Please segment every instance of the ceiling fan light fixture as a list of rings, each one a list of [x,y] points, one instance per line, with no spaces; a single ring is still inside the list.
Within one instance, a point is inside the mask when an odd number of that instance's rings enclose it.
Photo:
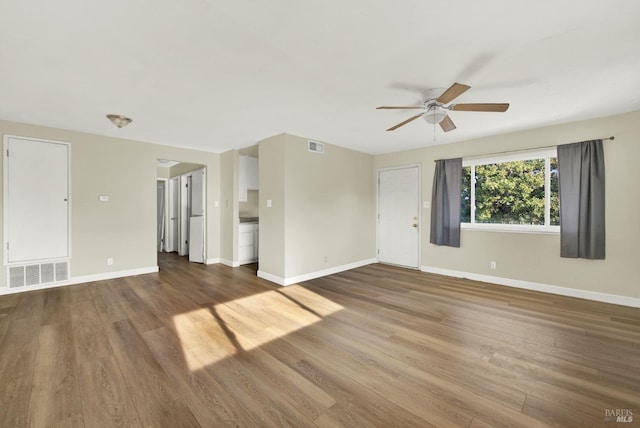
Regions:
[[[126,126],[132,122],[132,119],[122,115],[112,114],[105,115],[111,122],[112,123],[119,128]]]
[[[447,115],[448,114],[444,111],[440,110],[435,110],[425,113],[423,117],[426,122],[430,124],[436,124],[441,122]]]

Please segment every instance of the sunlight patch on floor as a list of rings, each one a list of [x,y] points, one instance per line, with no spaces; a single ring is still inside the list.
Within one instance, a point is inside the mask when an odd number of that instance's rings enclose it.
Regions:
[[[186,362],[191,371],[199,370],[238,353],[249,351],[321,321],[323,317],[333,314],[343,307],[298,285],[293,285],[288,287],[268,291],[240,298],[227,302],[177,315],[173,317],[175,331],[181,342]]]

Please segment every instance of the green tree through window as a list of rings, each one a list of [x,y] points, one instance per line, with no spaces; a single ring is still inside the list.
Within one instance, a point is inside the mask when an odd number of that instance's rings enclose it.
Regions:
[[[462,174],[461,211],[461,221],[468,223],[547,226],[559,226],[559,208],[557,166],[557,158],[549,158],[549,172],[545,169],[546,158],[538,158],[503,162],[496,162],[463,167]],[[549,174],[550,189],[549,222],[545,225],[545,175]],[[475,188],[472,193],[472,170],[475,174]],[[475,206],[475,217],[472,223],[472,205]]]

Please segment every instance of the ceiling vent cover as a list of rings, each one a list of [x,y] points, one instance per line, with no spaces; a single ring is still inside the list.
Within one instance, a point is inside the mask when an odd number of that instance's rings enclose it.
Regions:
[[[308,145],[308,150],[311,152],[322,154],[324,153],[324,144],[322,143],[317,142],[309,140]]]

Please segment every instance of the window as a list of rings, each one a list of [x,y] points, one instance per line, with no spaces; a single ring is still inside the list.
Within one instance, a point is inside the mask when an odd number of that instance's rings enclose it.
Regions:
[[[513,153],[463,160],[461,200],[461,220],[463,228],[469,228],[532,232],[559,232],[559,208],[557,162],[556,148],[548,150]]]

